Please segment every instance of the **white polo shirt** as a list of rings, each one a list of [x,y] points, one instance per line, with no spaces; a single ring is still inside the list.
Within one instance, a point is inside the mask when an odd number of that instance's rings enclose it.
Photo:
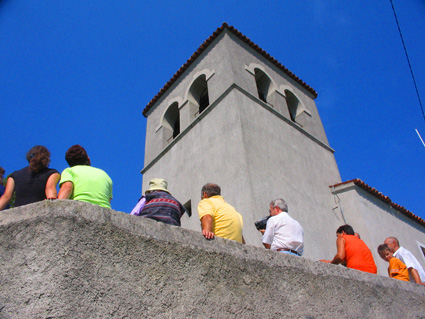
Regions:
[[[284,248],[296,251],[302,256],[303,250],[303,229],[301,225],[286,212],[282,212],[277,215],[270,217],[267,223],[266,229],[261,242],[271,245],[271,250],[276,250],[280,248]]]

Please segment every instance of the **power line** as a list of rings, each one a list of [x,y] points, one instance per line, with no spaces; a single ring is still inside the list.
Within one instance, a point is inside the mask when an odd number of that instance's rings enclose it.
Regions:
[[[417,95],[421,109],[424,120],[425,122],[425,114],[424,110],[420,96],[416,82],[415,78],[410,61],[406,47],[404,41],[401,30],[399,24],[395,9],[392,0],[390,0],[396,22],[405,53],[407,60],[408,64],[411,74],[414,84],[414,85]]]

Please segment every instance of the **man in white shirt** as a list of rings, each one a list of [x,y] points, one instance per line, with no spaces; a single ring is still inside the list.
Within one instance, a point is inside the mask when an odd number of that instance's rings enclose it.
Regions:
[[[298,256],[301,256],[303,252],[303,228],[296,220],[289,216],[288,211],[288,207],[286,203],[283,199],[275,199],[270,204],[270,208],[269,212],[271,217],[269,219],[265,230],[260,230],[263,234],[262,242],[266,249],[269,249],[281,252]]]
[[[419,284],[425,285],[425,272],[423,268],[418,261],[411,252],[403,247],[400,247],[398,239],[394,237],[388,237],[384,242],[390,249],[393,253],[393,255],[404,263],[408,269],[410,281],[415,282]]]

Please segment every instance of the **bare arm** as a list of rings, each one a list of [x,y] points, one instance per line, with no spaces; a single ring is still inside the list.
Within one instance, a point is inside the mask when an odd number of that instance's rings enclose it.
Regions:
[[[73,189],[73,183],[69,181],[68,182],[64,182],[61,186],[60,191],[59,189],[58,199],[69,199],[72,193]]]
[[[2,197],[1,195],[0,202],[0,210],[3,210],[9,203],[12,197],[15,185],[14,179],[10,177],[7,179],[7,183],[6,187],[5,192]]]
[[[211,215],[204,215],[201,219],[201,224],[202,232],[205,238],[208,239],[213,239],[214,237],[214,233],[212,232],[212,228],[213,220]]]
[[[421,280],[420,276],[417,270],[413,268],[408,268],[409,275],[415,282],[415,283],[424,285]]]
[[[263,244],[266,249],[270,249],[271,247],[271,245],[266,243],[263,243]]]
[[[339,264],[345,260],[345,239],[341,236],[340,235],[337,239],[337,252],[335,256],[331,262],[329,263],[334,264]]]
[[[55,173],[51,175],[50,176],[47,181],[45,190],[46,198],[49,199],[56,199],[57,197],[57,191],[56,186],[59,181],[60,177],[60,175],[59,173]]]

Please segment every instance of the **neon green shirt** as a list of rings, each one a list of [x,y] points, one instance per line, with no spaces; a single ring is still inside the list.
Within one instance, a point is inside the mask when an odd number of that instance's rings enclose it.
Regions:
[[[111,209],[110,200],[112,197],[112,181],[106,172],[100,169],[86,165],[79,165],[67,168],[61,173],[60,185],[66,182],[73,182],[73,191],[69,199],[72,199],[87,202]]]
[[[213,220],[213,232],[215,236],[238,241],[242,243],[242,236],[243,220],[241,215],[236,211],[234,207],[229,204],[225,202],[222,196],[217,195],[209,198],[206,198],[200,201],[198,205],[198,213],[200,219],[207,214],[212,216]]]

